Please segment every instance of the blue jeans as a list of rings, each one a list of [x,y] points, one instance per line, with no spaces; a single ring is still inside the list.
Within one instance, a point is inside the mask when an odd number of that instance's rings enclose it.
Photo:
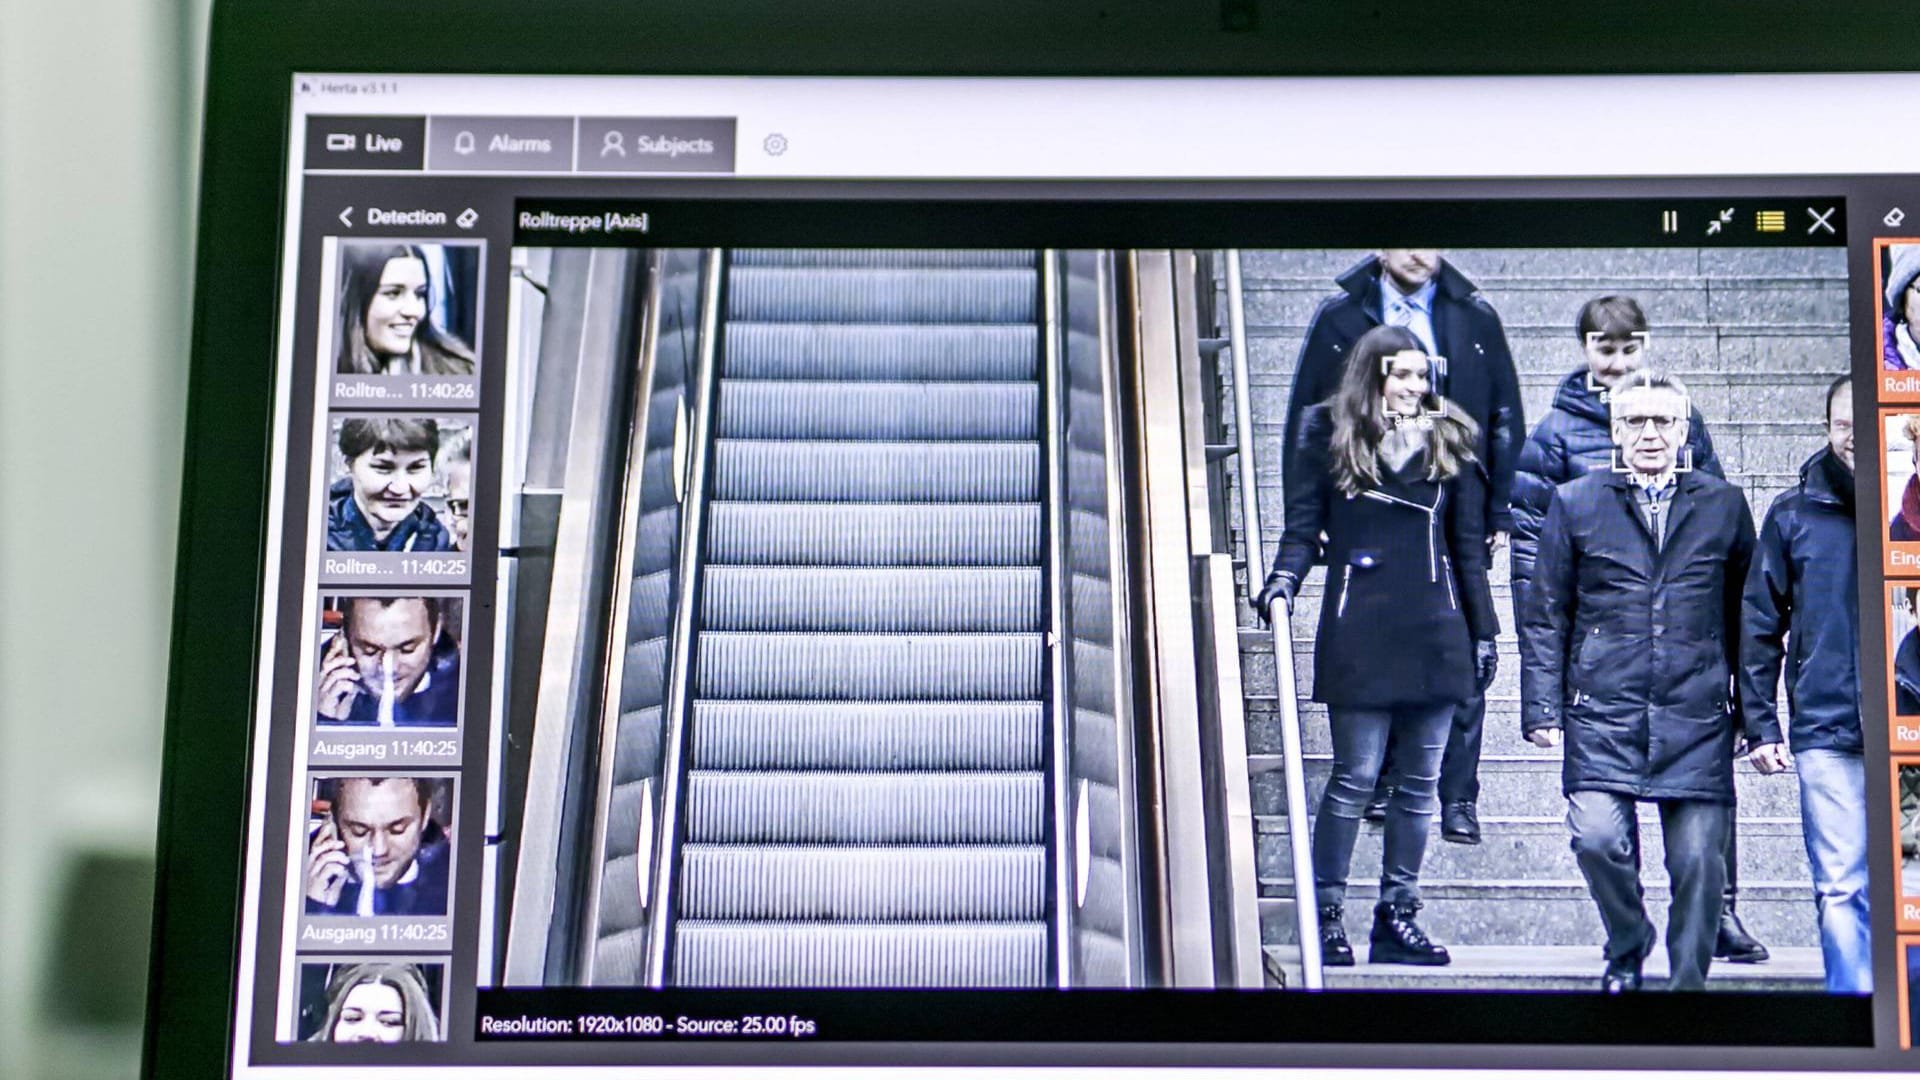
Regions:
[[[1351,860],[1364,811],[1382,771],[1389,735],[1395,740],[1395,759],[1388,779],[1393,788],[1384,828],[1381,900],[1394,903],[1418,902],[1418,877],[1433,819],[1438,810],[1437,790],[1442,758],[1456,707],[1451,702],[1389,709],[1329,708],[1334,764],[1312,830],[1312,862],[1316,880],[1316,902],[1321,906],[1344,903]]]
[[[1827,987],[1830,993],[1870,994],[1873,988],[1869,911],[1865,768],[1862,753],[1810,748],[1794,755],[1800,788],[1802,827],[1814,885]]]

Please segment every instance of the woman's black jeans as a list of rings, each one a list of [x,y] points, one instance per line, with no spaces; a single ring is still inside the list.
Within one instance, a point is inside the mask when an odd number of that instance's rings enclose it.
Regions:
[[[1366,804],[1372,796],[1381,770],[1390,733],[1396,749],[1384,830],[1381,900],[1394,903],[1418,901],[1418,879],[1432,821],[1438,810],[1437,788],[1443,755],[1456,704],[1445,702],[1380,710],[1330,706],[1334,761],[1312,834],[1312,862],[1316,880],[1316,901],[1319,905],[1344,904],[1351,860]]]

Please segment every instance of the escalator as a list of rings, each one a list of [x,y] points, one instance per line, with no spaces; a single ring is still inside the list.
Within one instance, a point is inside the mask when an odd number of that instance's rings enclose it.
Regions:
[[[666,947],[675,985],[1039,986],[1049,972],[1047,762],[1038,259],[1035,252],[736,252],[729,259],[704,562],[700,565],[683,815],[672,841],[680,855]]]
[[[499,982],[511,985],[909,988],[1252,985],[1229,894],[1249,860],[1221,823],[1239,805],[1216,780],[1237,728],[1237,655],[1217,648],[1224,557],[1191,519],[1194,450],[1179,405],[1197,323],[1168,252],[1146,259],[1099,251],[678,250],[554,255],[551,281],[521,297],[517,325],[543,327],[525,382],[562,388],[527,411],[528,443],[557,461],[548,570],[523,557],[512,641],[541,641],[511,656],[496,880]],[[571,383],[543,368],[579,369]]]

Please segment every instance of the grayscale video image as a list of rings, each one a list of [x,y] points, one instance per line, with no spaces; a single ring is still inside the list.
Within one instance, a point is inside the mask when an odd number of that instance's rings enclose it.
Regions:
[[[518,451],[504,464],[515,644],[506,661],[490,950],[497,985],[852,987],[1255,987],[1635,992],[1718,988],[1866,993],[1871,985],[1857,613],[1804,599],[1854,592],[1854,446],[1843,250],[1585,249],[1170,251],[521,248],[511,258]]]

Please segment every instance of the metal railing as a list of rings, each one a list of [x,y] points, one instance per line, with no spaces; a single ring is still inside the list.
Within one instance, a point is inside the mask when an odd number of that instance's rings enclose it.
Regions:
[[[587,863],[589,884],[580,940],[579,981],[586,986],[595,984],[604,872],[607,861],[607,835],[613,792],[625,667],[621,660],[630,606],[647,443],[648,403],[653,387],[655,360],[659,344],[666,266],[664,254],[656,251],[649,258],[643,324],[628,439],[625,483],[620,498],[616,552],[606,630],[607,656],[599,720],[599,744],[591,846]],[[642,846],[650,842],[644,824],[641,833]],[[647,869],[643,853],[642,874]]]
[[[660,800],[654,835],[646,949],[646,985],[657,988],[666,985],[676,849],[687,720],[692,690],[694,641],[711,451],[711,432],[718,367],[720,302],[726,265],[722,249],[709,250],[702,288],[699,356],[694,378],[692,424],[681,525],[677,603],[675,613],[663,742]]]
[[[1060,288],[1056,250],[1041,251],[1042,376],[1045,416],[1043,431],[1047,489],[1047,568],[1049,620],[1046,640],[1050,679],[1045,713],[1052,728],[1050,777],[1053,890],[1052,946],[1056,988],[1073,986],[1074,861],[1070,859],[1074,831],[1069,789],[1071,753],[1067,663],[1068,639],[1066,616],[1068,564],[1066,538],[1064,426],[1063,422],[1064,362],[1059,314]]]
[[[1318,915],[1315,901],[1302,747],[1290,612],[1280,611],[1271,621],[1281,732],[1288,831],[1303,982],[1305,989],[1316,990],[1324,986]],[[1265,571],[1252,424],[1240,251],[1225,251],[1229,331],[1236,432],[1242,500],[1242,520],[1247,562],[1246,577],[1248,602],[1259,592]]]

